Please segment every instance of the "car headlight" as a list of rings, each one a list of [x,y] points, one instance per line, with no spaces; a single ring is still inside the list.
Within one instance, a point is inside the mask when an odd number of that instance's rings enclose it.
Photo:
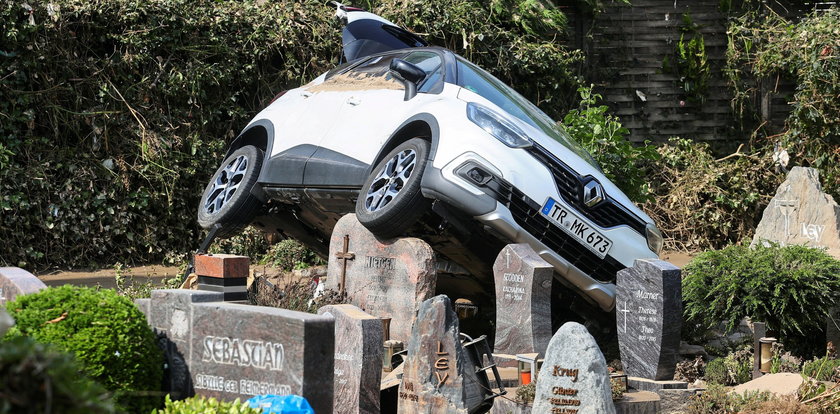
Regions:
[[[482,105],[473,102],[467,103],[467,115],[470,120],[503,143],[512,148],[523,148],[530,147],[532,144],[523,131],[515,125],[503,117],[492,110]]]
[[[651,224],[647,224],[646,229],[646,235],[648,246],[655,254],[659,255],[663,247],[663,237],[661,233],[655,225]]]

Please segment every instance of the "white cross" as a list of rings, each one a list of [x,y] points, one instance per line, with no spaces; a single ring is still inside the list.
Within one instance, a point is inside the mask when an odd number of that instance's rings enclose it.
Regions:
[[[624,328],[623,332],[626,333],[627,313],[631,312],[630,311],[627,307],[627,302],[625,299],[624,304],[625,302],[625,306],[623,310],[619,309],[621,310],[618,311],[624,313]]]

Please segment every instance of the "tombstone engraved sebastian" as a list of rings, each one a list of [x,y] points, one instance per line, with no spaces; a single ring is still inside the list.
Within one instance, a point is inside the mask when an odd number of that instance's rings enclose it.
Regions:
[[[407,342],[420,303],[434,295],[436,283],[436,266],[434,252],[428,244],[417,238],[402,238],[386,240],[379,240],[359,222],[353,213],[342,217],[335,226],[331,237],[326,288],[338,291],[343,280],[349,303],[378,318],[391,318],[390,338]]]
[[[544,353],[552,334],[551,317],[551,291],[553,276],[553,267],[542,259],[526,244],[511,244],[502,249],[493,266],[496,295],[496,327],[494,352],[503,354]]]
[[[28,272],[20,268],[14,267],[0,267],[0,306],[5,306],[6,303],[13,300],[19,295],[34,293],[46,288],[45,284],[35,276]]]
[[[457,316],[452,308],[450,300],[445,295],[439,295],[422,303],[408,343],[407,357],[403,366],[403,374],[398,393],[398,413],[405,414],[428,413],[467,413],[473,404],[477,394],[470,392],[470,388],[479,383],[473,365],[468,362],[468,358],[461,343]]]
[[[682,315],[681,273],[679,268],[667,262],[655,259],[637,259],[632,267],[617,272],[616,289],[616,307],[617,329],[621,359],[626,375],[656,380],[672,380],[679,352]]]
[[[763,241],[771,241],[786,244],[797,244],[826,249],[829,254],[840,260],[840,207],[832,197],[822,191],[818,170],[804,167],[793,167],[784,182],[779,186],[774,197],[764,212],[753,239],[753,244]]]
[[[334,317],[335,327],[334,398],[334,413],[360,414],[380,412],[380,383],[382,368],[383,336],[383,327],[381,319],[372,316],[353,305],[328,305],[319,309],[317,314]]]
[[[606,414],[615,413],[615,407],[612,401],[609,375],[605,359],[594,339],[582,325],[574,322],[567,322],[553,336],[546,351],[545,358],[536,383],[536,392],[532,412],[537,413],[566,414]]]

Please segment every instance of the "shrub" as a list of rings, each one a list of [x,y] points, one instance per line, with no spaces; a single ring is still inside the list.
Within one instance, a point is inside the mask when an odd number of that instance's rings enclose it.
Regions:
[[[113,412],[113,404],[107,391],[100,385],[81,374],[71,355],[54,351],[47,346],[25,337],[17,337],[0,343],[0,393],[3,397],[0,403],[0,413],[45,412],[76,413],[80,414]]]
[[[728,371],[725,364],[724,358],[717,358],[710,361],[707,365],[705,371],[705,380],[710,384],[718,384],[725,385],[728,381]]]
[[[804,363],[802,367],[802,374],[819,381],[825,381],[840,382],[840,359],[835,359],[827,357],[819,358]]]
[[[814,345],[813,336],[821,334],[828,310],[837,303],[840,290],[840,262],[821,250],[795,245],[782,247],[757,245],[754,249],[746,246],[731,246],[719,251],[710,251],[700,254],[684,268],[683,293],[686,321],[710,328],[724,320],[727,329],[733,330],[743,318],[748,316],[753,320],[766,322],[768,329],[779,333],[783,342],[799,355],[814,352],[806,347]]]
[[[710,384],[706,391],[703,393],[691,398],[686,409],[686,414],[733,414],[741,412],[743,410],[751,410],[763,403],[772,399],[772,395],[768,392],[754,393],[749,392],[744,395],[733,393],[729,393],[725,387],[719,384]]]
[[[593,93],[591,86],[577,88],[581,98],[580,107],[567,113],[563,120],[566,131],[579,143],[586,148],[599,163],[605,175],[611,180],[629,197],[636,202],[648,200],[649,188],[642,165],[660,158],[653,146],[648,146],[646,141],[643,146],[635,146],[625,138],[630,133],[622,125],[617,117],[607,113],[608,107],[597,103],[602,99],[601,95]]]
[[[783,344],[777,342],[772,344],[772,356],[770,373],[796,373],[800,372],[800,368],[802,365],[802,360],[789,352],[785,352]]]
[[[536,384],[535,382],[531,382],[531,383],[518,387],[516,391],[516,401],[520,403],[527,404],[532,404],[535,398]]]
[[[219,401],[214,398],[208,398],[201,396],[191,397],[184,400],[176,401],[172,401],[167,394],[164,408],[156,410],[154,414],[261,414],[262,410],[251,408],[246,402],[240,402],[238,398],[232,402]]]
[[[753,352],[749,349],[743,349],[729,354],[724,359],[724,363],[727,369],[728,378],[727,385],[735,385],[744,383],[752,380],[751,376],[753,364]]]
[[[146,412],[159,405],[160,399],[156,393],[161,389],[163,370],[163,355],[156,343],[155,335],[146,323],[146,318],[129,299],[118,295],[112,290],[100,290],[66,285],[58,288],[48,288],[34,294],[20,296],[8,305],[9,312],[16,319],[16,325],[9,330],[7,336],[28,336],[37,341],[54,345],[58,350],[74,354],[84,373],[114,392],[117,404],[132,412]]]
[[[699,251],[722,248],[752,236],[770,197],[761,195],[774,193],[776,188],[784,179],[783,175],[774,173],[770,154],[762,151],[740,152],[728,158],[716,159],[707,143],[695,143],[687,139],[673,138],[669,143],[658,148],[659,160],[646,165],[647,179],[651,186],[652,200],[642,206],[664,232],[666,249]]]
[[[259,263],[277,267],[287,271],[303,268],[322,263],[321,259],[312,251],[293,239],[285,239],[271,246],[266,254],[261,258]]]

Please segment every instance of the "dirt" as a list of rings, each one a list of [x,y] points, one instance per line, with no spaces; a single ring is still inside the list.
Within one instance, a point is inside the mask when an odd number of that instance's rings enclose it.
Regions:
[[[60,286],[66,284],[70,284],[84,286],[101,286],[105,288],[115,288],[116,269],[112,268],[92,270],[73,270],[63,271],[63,270],[34,274],[48,286]],[[122,275],[128,277],[132,277],[135,282],[142,283],[149,281],[158,284],[162,283],[164,278],[181,277],[181,270],[175,266],[153,265],[145,265],[147,266],[126,267],[121,270]]]
[[[661,260],[664,260],[669,262],[680,268],[684,267],[687,264],[696,256],[696,253],[689,253],[677,251],[663,251],[660,255]]]

